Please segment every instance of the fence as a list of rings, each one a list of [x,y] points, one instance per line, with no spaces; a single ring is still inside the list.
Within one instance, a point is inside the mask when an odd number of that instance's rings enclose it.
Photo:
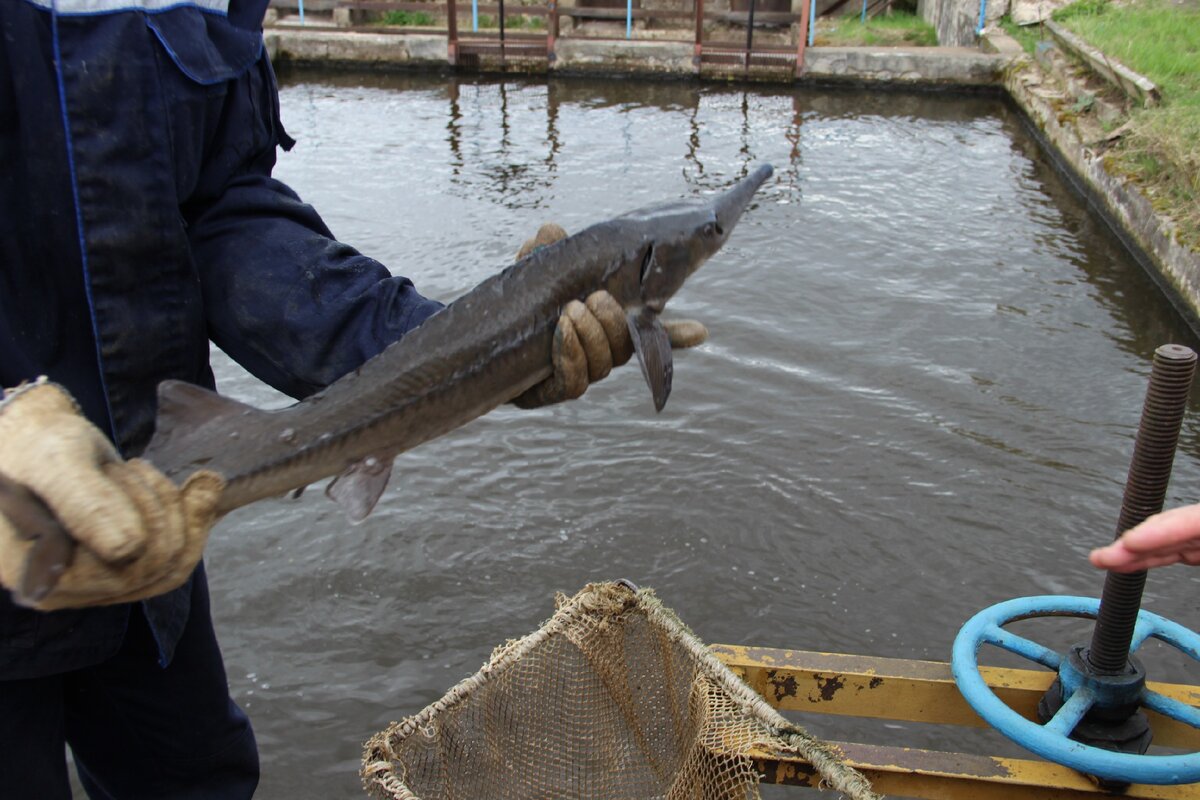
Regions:
[[[588,36],[592,39],[634,40],[634,21],[676,24],[652,39],[659,42],[686,42],[693,45],[693,62],[697,71],[752,72],[789,70],[798,76],[803,72],[805,46],[811,45],[810,19],[814,3],[801,0],[799,13],[776,10],[779,0],[733,0],[729,10],[705,9],[705,0],[691,0],[691,8],[647,8],[638,0],[625,0],[624,8],[598,4],[604,0],[591,0],[588,6],[561,7],[556,0],[540,4],[506,6],[505,0],[484,4],[474,0],[469,5],[450,0],[439,2],[413,2],[409,0],[339,0],[338,8],[349,10],[350,18],[362,17],[364,12],[405,12],[444,16],[448,43],[447,62],[454,66],[492,66],[531,69],[545,68],[554,63],[556,42],[563,37],[562,19],[624,22],[624,37],[610,35]],[[778,44],[779,35],[763,35],[766,27],[788,30],[795,43]],[[479,21],[481,13],[497,21],[495,29],[481,30]],[[527,19],[541,20],[534,32],[527,29]],[[470,15],[470,28],[459,24],[460,16]],[[511,21],[515,17],[523,21],[515,31]],[[744,28],[744,38],[730,38]]]

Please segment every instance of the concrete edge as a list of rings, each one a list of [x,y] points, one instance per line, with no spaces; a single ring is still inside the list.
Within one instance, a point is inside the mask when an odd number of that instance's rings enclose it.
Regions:
[[[828,81],[893,82],[910,86],[998,86],[1007,57],[966,48],[888,48],[806,47],[802,79]],[[328,29],[303,29],[279,26],[265,31],[268,50],[273,60],[305,64],[359,66],[448,67],[448,46],[444,33],[374,33]],[[552,73],[590,74],[599,76],[643,73],[652,76],[690,77],[698,74],[693,43],[684,41],[559,38],[555,44],[555,58],[547,70]],[[754,71],[752,79],[792,82],[791,71]]]
[[[806,49],[802,79],[884,82],[915,86],[969,87],[994,86],[1000,80],[1007,60],[1002,56],[965,48],[890,48],[812,47]]]
[[[1033,88],[1042,84],[1045,77],[1040,67],[1029,57],[1013,62],[1006,74],[1004,83],[1010,97],[1031,121],[1033,130],[1049,152],[1055,156],[1068,178],[1116,233],[1152,277],[1156,278],[1189,325],[1200,332],[1200,254],[1181,244],[1176,224],[1157,213],[1148,199],[1133,183],[1108,172],[1103,155],[1093,144],[1081,140],[1077,130],[1049,98],[1039,95]]]
[[[1104,79],[1127,96],[1139,102],[1145,107],[1151,107],[1161,102],[1161,94],[1157,86],[1150,80],[1089,45],[1069,31],[1048,20],[1045,25],[1059,45],[1085,63],[1096,74]]]
[[[376,34],[330,30],[301,30],[274,28],[263,31],[268,54],[273,62],[361,67],[368,66],[446,66],[448,53],[446,36],[433,34]]]
[[[1020,43],[1005,32],[997,28],[985,30],[980,39],[980,46],[983,51],[1003,56],[1007,59],[1016,59],[1026,55]]]

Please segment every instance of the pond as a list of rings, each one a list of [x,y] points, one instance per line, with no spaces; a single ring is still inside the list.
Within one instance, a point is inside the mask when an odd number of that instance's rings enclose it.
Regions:
[[[946,661],[956,629],[976,611],[1006,598],[1047,593],[1099,595],[1102,578],[1085,563],[1087,550],[1112,538],[1153,352],[1160,343],[1198,344],[1155,283],[1051,167],[1011,105],[997,97],[590,80],[533,80],[305,73],[283,75],[282,115],[298,146],[280,158],[276,174],[321,211],[334,233],[440,300],[451,300],[503,266],[541,223],[553,219],[571,231],[645,204],[717,190],[765,161],[777,170],[726,246],[678,294],[667,312],[705,321],[711,340],[676,357],[673,395],[658,415],[636,367],[621,369],[574,403],[528,413],[506,407],[398,458],[392,484],[371,519],[353,528],[319,490],[241,510],[216,529],[208,553],[214,609],[233,693],[254,720],[264,763],[260,797],[360,797],[357,772],[363,739],[426,705],[482,664],[496,645],[535,629],[552,611],[555,591],[572,593],[590,581],[623,577],[652,588],[706,641]],[[1197,625],[1197,574],[1176,566],[1151,575],[1145,606],[1188,625]],[[1200,500],[1200,430],[1192,413],[1186,423],[1168,504]],[[287,402],[215,353],[221,391],[262,406]],[[952,748],[959,742],[922,726],[888,724],[882,742]],[[804,719],[817,735],[880,740],[878,724]],[[1158,679],[1187,679],[1181,660],[1164,654]]]

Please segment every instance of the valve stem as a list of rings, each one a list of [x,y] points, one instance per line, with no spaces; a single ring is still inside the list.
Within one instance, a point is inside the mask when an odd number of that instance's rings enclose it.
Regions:
[[[1156,349],[1149,383],[1126,485],[1116,533],[1116,537],[1162,510],[1190,388],[1196,368],[1197,356],[1191,349],[1181,345],[1165,344]],[[1097,674],[1119,675],[1125,672],[1146,578],[1145,570],[1132,573],[1109,572],[1106,578],[1097,619],[1087,657],[1088,663]]]

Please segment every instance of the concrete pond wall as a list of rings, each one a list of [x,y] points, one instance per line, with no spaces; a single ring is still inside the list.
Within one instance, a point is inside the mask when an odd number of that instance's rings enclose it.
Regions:
[[[931,24],[937,32],[939,43],[943,45],[967,47],[974,46],[978,39],[977,35],[980,0],[918,0],[918,15]]]

